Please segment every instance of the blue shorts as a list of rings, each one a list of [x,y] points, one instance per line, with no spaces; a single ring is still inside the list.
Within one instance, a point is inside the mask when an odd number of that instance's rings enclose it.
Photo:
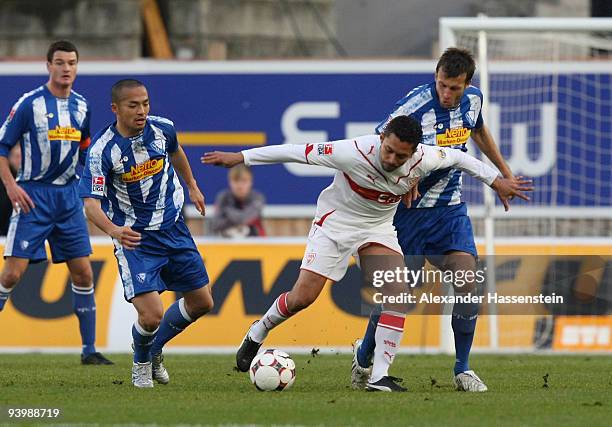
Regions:
[[[57,263],[81,257],[89,256],[92,252],[86,220],[83,211],[83,204],[77,193],[77,180],[64,186],[30,182],[18,184],[27,192],[36,207],[26,214],[20,210],[13,211],[7,235],[4,257],[28,258],[31,263],[41,262],[47,259],[45,248],[45,239],[49,242],[53,262]]]
[[[477,253],[470,219],[467,215],[467,207],[463,202],[457,205],[426,208],[418,208],[408,209],[399,207],[394,218],[394,222],[397,232],[399,243],[405,256],[419,256],[432,257],[444,255],[450,251],[459,251],[469,253],[476,257]]]
[[[128,301],[140,294],[154,291],[161,292],[168,290],[179,292],[185,292],[201,288],[209,283],[209,278],[202,259],[188,229],[183,220],[179,219],[172,227],[162,230],[138,230],[141,234],[140,244],[133,250],[124,249],[117,240],[113,239],[115,247],[115,256],[117,260],[124,288],[124,297]]]

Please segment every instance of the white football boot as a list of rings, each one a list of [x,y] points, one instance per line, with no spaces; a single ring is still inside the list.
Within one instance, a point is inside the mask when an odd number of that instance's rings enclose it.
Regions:
[[[152,363],[150,362],[138,363],[134,362],[132,370],[132,382],[135,387],[142,388],[150,388],[154,387],[152,376]]]
[[[152,355],[152,376],[154,380],[161,384],[168,384],[170,379],[168,373],[163,364],[164,357],[161,352],[156,355]]]
[[[351,374],[351,387],[354,389],[365,389],[371,374],[371,367],[365,368],[360,366],[357,360],[357,353],[361,345],[362,341],[361,339],[357,339],[353,344],[353,354]]]
[[[476,392],[484,392],[489,391],[487,387],[481,379],[476,375],[474,371],[470,370],[457,374],[454,378],[455,387],[457,391]]]

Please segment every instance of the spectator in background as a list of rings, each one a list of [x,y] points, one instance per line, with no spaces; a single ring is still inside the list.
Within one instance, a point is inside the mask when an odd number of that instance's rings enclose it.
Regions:
[[[265,236],[265,233],[261,219],[262,212],[265,202],[264,195],[252,189],[254,176],[247,165],[241,164],[230,169],[228,175],[229,189],[222,192],[217,196],[215,204],[215,214],[212,228],[214,233],[227,237]]]
[[[0,180],[0,236],[6,236],[7,234],[11,216],[13,211],[12,203],[7,194],[6,189],[2,182]],[[21,163],[21,151],[20,146],[16,145],[10,152],[8,158],[9,167],[12,175],[15,179],[19,171]]]

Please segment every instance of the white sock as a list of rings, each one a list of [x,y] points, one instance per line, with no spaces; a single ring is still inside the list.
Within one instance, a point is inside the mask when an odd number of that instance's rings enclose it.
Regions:
[[[82,287],[78,286],[73,283],[72,282],[71,287],[72,291],[77,294],[81,295],[85,295],[94,294],[94,289],[93,284],[89,287]]]
[[[396,353],[400,345],[403,334],[405,315],[395,312],[382,311],[375,333],[375,341],[376,345],[374,355],[372,371],[370,383],[374,383],[378,381],[382,378],[388,375],[388,370],[394,359]]]
[[[5,288],[0,282],[0,293],[9,294],[12,292],[13,288]]]
[[[260,320],[252,326],[248,334],[252,340],[258,343],[262,343],[268,335],[269,331],[276,327],[294,314],[289,311],[287,307],[287,296],[288,292],[285,292],[278,297]]]
[[[5,288],[1,283],[0,286],[0,311],[2,311],[3,310],[5,305],[9,298],[12,289]]]

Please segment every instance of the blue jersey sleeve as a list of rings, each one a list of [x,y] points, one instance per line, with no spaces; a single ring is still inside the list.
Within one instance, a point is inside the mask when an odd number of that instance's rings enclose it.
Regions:
[[[91,142],[90,122],[91,120],[91,111],[88,104],[87,112],[81,129],[81,138],[79,150],[79,162],[82,166],[85,164],[87,152]]]
[[[168,139],[167,150],[168,153],[173,153],[177,151],[179,147],[176,130],[173,125],[169,125],[171,126],[167,126],[167,135]]]
[[[106,197],[107,191],[107,187],[110,181],[112,169],[112,165],[109,156],[109,151],[104,149],[105,144],[96,145],[95,142],[88,150],[82,175],[79,182],[78,192],[80,198],[93,198],[102,199]]]
[[[482,107],[481,108],[476,121],[474,128],[479,129],[483,127],[484,123],[484,121],[482,115]],[[481,107],[482,106],[483,102],[483,97],[482,93],[479,93],[479,96],[481,101]]]
[[[416,87],[411,90],[403,97],[396,102],[391,112],[386,119],[381,122],[376,126],[375,131],[376,134],[381,134],[384,130],[387,124],[394,118],[400,115],[412,115],[416,110],[415,105],[413,105],[413,99],[421,94],[423,91],[428,90],[429,85],[421,85]]]
[[[177,151],[179,147],[176,130],[173,122],[170,120],[164,117],[149,115],[148,118],[155,126],[162,130],[163,133],[167,140],[166,149],[167,153],[173,153]]]
[[[377,125],[375,129],[375,133],[380,135],[384,130],[384,129],[389,122],[395,117],[394,114],[403,106],[406,101],[408,97],[407,96],[402,98],[396,102],[391,113],[382,121]]]
[[[482,92],[478,87],[471,86],[466,89],[466,94],[463,96],[469,98],[470,110],[468,114],[472,113],[472,119],[469,121],[474,129],[479,129],[483,127],[484,123],[482,112],[483,105],[484,99]],[[474,95],[478,96],[479,103],[473,102]],[[478,114],[476,115],[476,110]]]
[[[21,138],[23,134],[27,129],[27,112],[23,102],[14,105],[4,123],[0,129],[0,156],[7,157],[10,151]]]

